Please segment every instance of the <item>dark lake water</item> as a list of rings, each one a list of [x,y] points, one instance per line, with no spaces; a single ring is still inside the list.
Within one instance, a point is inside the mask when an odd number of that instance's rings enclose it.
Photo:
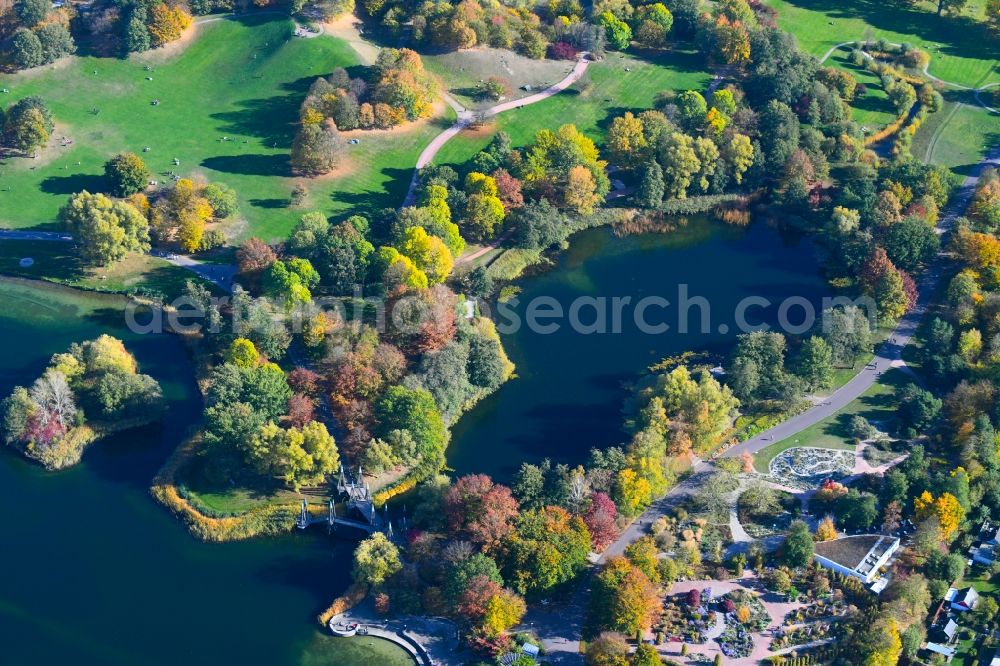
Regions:
[[[518,305],[512,309],[524,322],[528,304],[540,297],[553,297],[567,314],[574,300],[583,296],[606,297],[610,332],[614,297],[631,297],[631,304],[655,295],[670,301],[670,307],[649,306],[642,319],[649,324],[668,324],[670,330],[657,334],[642,331],[635,321],[635,308],[628,305],[622,309],[620,333],[578,333],[564,320],[559,330],[544,335],[524,327],[503,337],[504,346],[517,368],[517,377],[461,418],[454,427],[447,463],[459,474],[484,472],[506,481],[523,461],[537,461],[546,457],[574,465],[584,462],[591,447],[605,447],[623,442],[621,406],[628,392],[622,386],[659,359],[689,350],[727,354],[735,342],[737,305],[747,297],[763,297],[775,304],[769,308],[750,307],[744,312],[747,323],[777,323],[779,303],[790,296],[804,297],[818,309],[826,288],[818,273],[814,247],[809,241],[786,236],[760,222],[745,229],[720,226],[695,217],[688,226],[670,234],[648,234],[617,238],[605,227],[577,233],[553,269],[523,281]],[[708,331],[701,332],[702,310],[692,305],[681,317],[679,290],[686,285],[689,300],[702,296],[710,306]],[[596,321],[593,307],[581,307],[579,318],[585,325]],[[788,318],[795,324],[801,322],[802,309],[791,308]],[[679,332],[686,318],[688,334]]]
[[[386,662],[359,644],[350,645],[320,635],[313,619],[348,583],[351,542],[332,540],[319,532],[230,544],[201,544],[147,494],[150,480],[199,417],[200,404],[191,366],[178,339],[168,336],[136,336],[122,328],[121,300],[0,280],[0,395],[7,395],[14,384],[31,382],[52,355],[72,343],[107,332],[123,338],[143,369],[160,381],[171,404],[164,424],[118,435],[93,445],[78,467],[49,474],[7,449],[0,452],[0,664],[329,664],[355,666]],[[744,231],[698,222],[674,234],[616,238],[605,228],[579,233],[554,269],[523,281],[518,314],[534,296],[550,296],[567,308],[576,296],[661,296],[676,304],[678,284],[690,284],[690,296],[705,296],[711,304],[711,333],[678,334],[676,308],[650,308],[647,321],[672,325],[668,334],[641,334],[626,307],[621,334],[578,335],[567,327],[546,336],[523,329],[503,337],[519,376],[458,421],[447,457],[458,473],[487,472],[506,480],[522,460],[584,461],[590,447],[619,444],[623,383],[660,358],[689,349],[725,352],[733,345],[735,304],[744,296],[763,296],[774,301],[795,294],[816,303],[824,292],[810,244],[790,241],[760,223]],[[751,311],[751,321],[774,321],[773,309]],[[730,326],[727,334],[718,333],[719,324]],[[585,309],[580,319],[593,320]]]
[[[121,327],[121,300],[47,288],[30,287],[0,280],[0,392],[5,396],[16,383],[29,383],[46,365],[51,354],[65,350],[70,343],[108,333],[123,338],[143,369],[161,382],[171,405],[163,425],[124,433],[91,445],[80,465],[62,472],[48,473],[8,449],[0,452],[0,664],[176,665],[181,664],[304,664],[305,654],[327,654],[331,658],[307,663],[366,664],[366,659],[337,660],[335,640],[320,636],[313,617],[347,586],[352,543],[333,541],[320,533],[227,544],[198,543],[148,493],[150,480],[199,415],[199,400],[191,366],[178,340],[171,336],[136,336]]]

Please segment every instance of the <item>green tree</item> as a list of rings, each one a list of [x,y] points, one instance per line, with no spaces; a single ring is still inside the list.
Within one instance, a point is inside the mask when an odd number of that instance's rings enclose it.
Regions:
[[[88,262],[98,265],[106,265],[123,259],[128,252],[142,252],[149,249],[148,223],[145,217],[130,204],[120,201],[113,201],[102,194],[91,194],[84,191],[71,197],[69,201],[60,211],[60,220],[74,235],[80,247],[81,254]]]
[[[683,125],[689,131],[695,131],[701,129],[704,125],[706,116],[708,109],[707,103],[703,96],[698,92],[693,90],[687,90],[678,95],[676,102]]]
[[[48,0],[17,0],[14,4],[14,11],[20,24],[27,28],[31,28],[42,22],[46,17],[52,5]]]
[[[614,48],[621,51],[629,47],[632,37],[632,31],[628,24],[614,16],[611,12],[607,11],[598,16],[598,23],[604,27],[608,43]]]
[[[142,159],[133,153],[129,152],[124,152],[118,154],[106,162],[104,166],[105,177],[109,183],[111,193],[118,197],[126,197],[142,191],[146,188],[150,173]]]
[[[65,55],[72,54],[76,49],[73,39],[66,27],[60,23],[50,23],[40,27],[36,31],[43,53],[43,63],[50,63]]]
[[[126,26],[123,46],[126,52],[143,52],[148,50],[152,47],[152,42],[149,30],[146,24],[146,10],[143,8],[136,7],[131,13]]]
[[[693,177],[701,169],[701,163],[694,148],[694,142],[691,137],[678,132],[674,132],[666,137],[661,146],[660,155],[660,161],[664,166],[663,170],[667,196],[679,199],[685,199]]]
[[[203,188],[202,195],[209,203],[212,207],[214,216],[221,219],[230,217],[238,211],[237,194],[235,190],[228,186],[220,183],[210,183]]]
[[[813,391],[827,389],[832,385],[833,377],[833,352],[827,341],[818,336],[812,336],[804,342],[798,357],[797,374],[804,380],[807,390]]]
[[[386,580],[401,570],[402,566],[398,549],[383,533],[379,532],[361,542],[355,550],[352,573],[353,579],[357,582],[377,587],[383,585]]]
[[[44,52],[42,44],[36,33],[26,28],[18,28],[14,33],[10,43],[10,53],[13,60],[18,69],[25,69],[35,67],[44,63]]]
[[[802,567],[807,565],[812,561],[814,553],[814,545],[812,536],[806,523],[800,520],[796,520],[791,523],[788,534],[782,547],[782,558],[789,567]]]
[[[665,186],[662,169],[657,161],[651,160],[645,169],[643,175],[637,195],[638,203],[642,206],[648,208],[658,208],[662,202],[665,190]]]
[[[393,430],[403,430],[408,431],[417,445],[419,455],[426,461],[430,463],[441,461],[448,434],[439,411],[430,393],[422,389],[411,389],[400,386],[389,387],[376,403],[374,412],[379,418],[378,433],[385,438]]]

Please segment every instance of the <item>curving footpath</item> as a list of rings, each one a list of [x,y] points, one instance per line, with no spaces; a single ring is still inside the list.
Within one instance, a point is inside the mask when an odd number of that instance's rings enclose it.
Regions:
[[[237,266],[229,264],[216,264],[203,262],[188,256],[169,253],[154,249],[149,252],[150,255],[161,259],[172,265],[189,270],[205,280],[212,283],[226,292],[232,292],[233,278],[237,271]],[[0,229],[0,240],[22,240],[73,243],[73,237],[64,232],[24,231],[4,230]]]
[[[872,362],[855,375],[849,382],[832,393],[826,400],[762,433],[730,448],[721,455],[728,457],[737,456],[745,452],[752,454],[774,443],[788,438],[834,414],[867,391],[885,369],[906,367],[902,359],[902,351],[912,338],[924,314],[944,269],[944,255],[940,254],[919,279],[917,304],[902,317],[886,343],[880,345]],[[553,663],[581,665],[584,659],[580,653],[580,630],[589,592],[590,581],[582,581],[568,607],[552,612],[532,608],[528,615],[529,626],[539,634]],[[646,534],[653,521],[675,506],[685,497],[697,492],[714,468],[711,463],[695,459],[688,477],[652,503],[650,507],[624,530],[620,536],[601,553],[595,562],[602,565],[608,558],[622,555],[626,547]],[[956,218],[963,214],[970,202],[981,174],[987,167],[1000,168],[1000,145],[996,145],[977,165],[952,197],[937,226],[938,233],[943,234],[950,230]],[[825,62],[836,49],[857,43],[846,42],[832,47],[820,60]],[[978,101],[978,92],[998,84],[990,84],[977,90],[941,81],[945,84],[976,91]],[[996,111],[979,102],[987,110]]]
[[[506,111],[521,108],[544,100],[566,89],[580,79],[586,71],[590,62],[588,53],[584,52],[571,72],[563,79],[543,91],[521,99],[498,104],[479,113],[468,110],[448,94],[444,94],[444,100],[458,113],[458,118],[454,124],[437,135],[424,149],[418,158],[404,202],[403,207],[409,206],[413,203],[418,182],[419,170],[429,165],[440,150],[448,141],[479,119],[491,118]]]

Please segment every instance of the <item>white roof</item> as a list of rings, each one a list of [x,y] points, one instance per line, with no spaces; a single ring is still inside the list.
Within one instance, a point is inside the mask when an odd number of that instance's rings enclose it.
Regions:
[[[936,643],[928,642],[926,647],[929,651],[946,656],[947,657],[952,657],[955,653],[955,649],[945,646]]]
[[[538,647],[533,644],[529,643],[525,643],[522,647],[524,653],[528,655],[533,657],[538,655],[540,651],[539,647]]]

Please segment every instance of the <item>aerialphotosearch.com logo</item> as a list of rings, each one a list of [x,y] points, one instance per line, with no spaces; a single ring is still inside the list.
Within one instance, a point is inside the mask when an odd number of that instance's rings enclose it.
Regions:
[[[525,328],[537,335],[551,335],[567,327],[579,335],[616,335],[633,328],[646,335],[661,335],[673,332],[683,335],[731,334],[731,321],[737,333],[775,330],[796,336],[818,330],[827,334],[836,318],[830,313],[839,312],[866,319],[870,328],[874,328],[878,310],[871,297],[823,297],[819,305],[804,296],[792,296],[776,301],[760,295],[746,296],[736,303],[730,316],[715,319],[709,298],[691,294],[689,285],[680,283],[673,300],[661,295],[633,296],[579,296],[565,302],[547,294],[523,300],[517,296],[492,304],[485,300],[461,302],[445,290],[406,294],[396,298],[365,297],[358,286],[351,297],[321,297],[289,307],[277,300],[253,298],[237,287],[233,296],[196,298],[185,295],[166,304],[141,304],[130,302],[125,309],[126,325],[135,333],[158,333],[168,330],[183,333],[219,333],[226,324],[239,336],[249,328],[284,326],[290,334],[301,333],[309,322],[320,312],[333,330],[348,324],[357,329],[362,323],[373,327],[380,333],[413,334],[443,316],[467,317],[476,311],[494,321],[500,334],[511,335]]]
[[[495,320],[499,333],[506,334],[516,333],[524,324],[534,333],[545,335],[556,333],[566,325],[575,333],[586,335],[621,334],[629,321],[639,332],[649,335],[661,335],[673,331],[680,334],[706,335],[713,333],[730,334],[729,318],[713,319],[711,302],[704,296],[692,296],[688,284],[677,284],[677,294],[674,302],[659,294],[635,298],[628,296],[578,296],[565,305],[552,296],[536,296],[523,303],[523,318],[520,300],[516,297],[497,303]],[[875,325],[877,307],[871,298],[864,296],[852,299],[845,296],[824,297],[819,308],[810,300],[801,296],[791,296],[775,302],[763,296],[747,296],[737,302],[731,315],[737,333],[746,333],[776,329],[788,334],[801,335],[815,329],[818,323],[825,333],[831,325],[827,313],[836,308],[857,308],[856,312],[868,319],[870,327]],[[776,308],[776,327],[766,321]],[[723,322],[713,327],[715,321]]]

